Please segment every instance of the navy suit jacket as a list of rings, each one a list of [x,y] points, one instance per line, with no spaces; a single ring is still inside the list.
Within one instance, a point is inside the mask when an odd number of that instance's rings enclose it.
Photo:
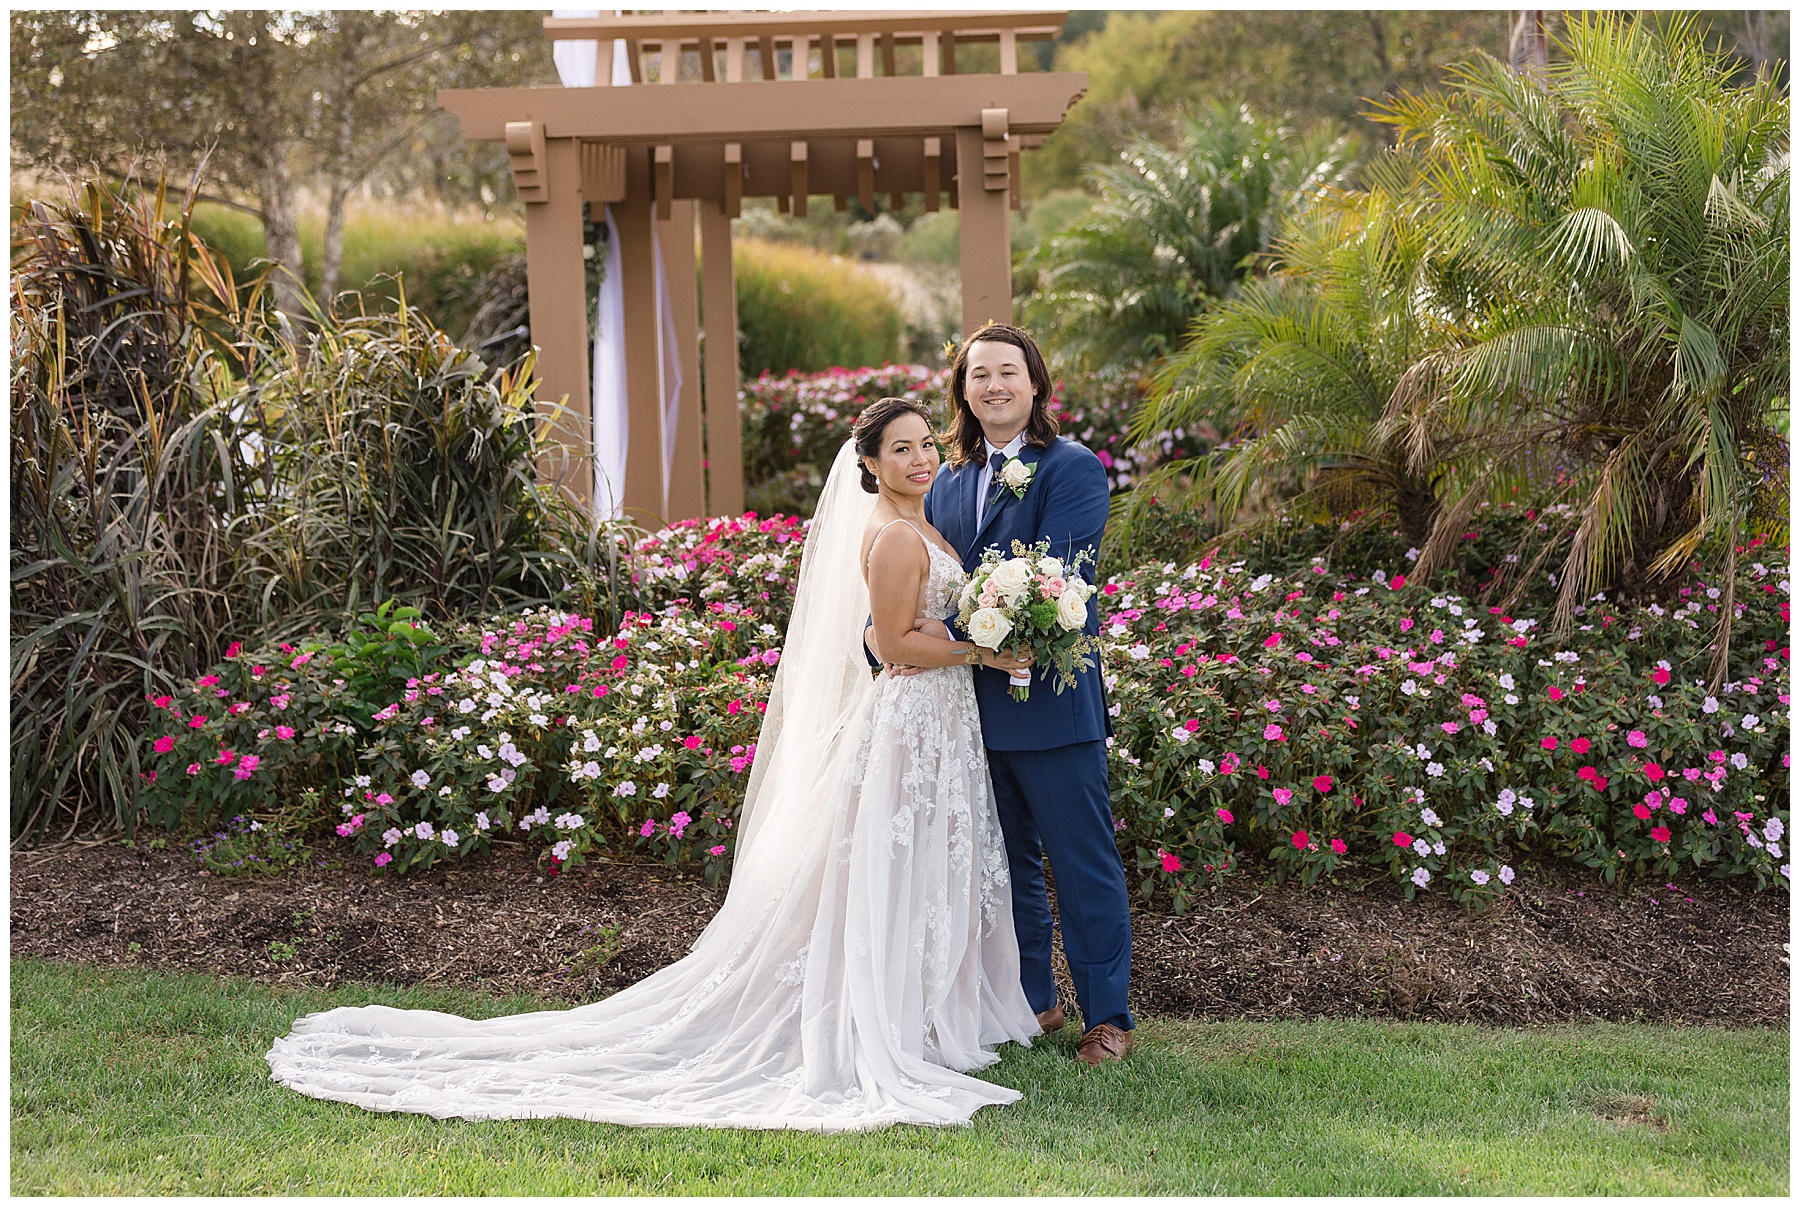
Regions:
[[[1022,499],[994,479],[982,523],[976,524],[976,497],[981,464],[943,465],[925,501],[925,517],[961,555],[965,571],[972,571],[986,548],[994,545],[1009,553],[1014,539],[1030,545],[1049,537],[1051,554],[1066,561],[1082,548],[1097,556],[1108,514],[1109,498],[1105,469],[1090,449],[1061,436],[1045,449],[1022,448],[1019,459],[1038,468]],[[1079,687],[1056,693],[1051,669],[1036,667],[1028,701],[1013,700],[1006,673],[979,665],[974,670],[974,684],[987,748],[1014,751],[1044,750],[1105,738],[1112,733],[1097,656],[1093,667],[1078,676]],[[1089,599],[1085,632],[1098,636],[1097,595]],[[1082,576],[1092,583],[1094,565],[1083,566]],[[953,632],[962,637],[953,616],[947,619]]]

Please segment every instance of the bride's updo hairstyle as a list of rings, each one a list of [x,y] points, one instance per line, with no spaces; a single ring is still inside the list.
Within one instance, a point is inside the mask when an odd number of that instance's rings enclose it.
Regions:
[[[884,397],[868,405],[853,424],[852,435],[855,450],[859,457],[880,459],[883,435],[887,426],[901,415],[912,414],[925,420],[929,429],[932,417],[924,403],[915,400],[896,397]],[[862,488],[870,494],[879,493],[879,482],[865,462],[859,460]]]

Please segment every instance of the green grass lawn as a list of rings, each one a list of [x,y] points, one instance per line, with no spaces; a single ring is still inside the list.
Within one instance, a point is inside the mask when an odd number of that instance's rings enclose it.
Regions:
[[[1787,1194],[1789,1183],[1787,1031],[1600,1024],[1531,1031],[1357,1021],[1256,1024],[1144,1020],[1129,1063],[1084,1072],[1070,1060],[1074,1037],[1066,1032],[1028,1051],[1013,1050],[985,1076],[1025,1092],[1022,1104],[982,1110],[968,1129],[899,1128],[849,1136],[624,1128],[562,1120],[477,1123],[377,1114],[301,1096],[271,1083],[261,1053],[302,1012],[374,1001],[484,1016],[542,1007],[540,1002],[457,991],[383,987],[293,991],[230,979],[16,960],[12,964],[12,1191],[17,1194],[1060,1194]]]

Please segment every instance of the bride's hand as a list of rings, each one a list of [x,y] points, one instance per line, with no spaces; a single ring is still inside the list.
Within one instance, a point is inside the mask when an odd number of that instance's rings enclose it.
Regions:
[[[988,651],[984,649],[981,653],[981,661],[984,666],[1010,673],[1029,669],[1032,665],[1034,656],[1031,650]]]

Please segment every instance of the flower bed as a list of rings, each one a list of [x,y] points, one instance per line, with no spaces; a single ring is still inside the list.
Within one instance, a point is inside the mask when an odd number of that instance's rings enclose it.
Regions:
[[[1731,674],[1716,696],[1700,686],[1720,588],[1697,580],[1680,589],[1678,607],[1619,608],[1596,598],[1567,642],[1546,638],[1548,600],[1505,614],[1403,580],[1399,562],[1333,572],[1319,555],[1280,577],[1239,560],[1144,566],[1109,578],[1101,590],[1102,660],[1114,710],[1113,801],[1122,850],[1147,896],[1163,892],[1178,911],[1252,848],[1308,882],[1348,864],[1384,868],[1407,886],[1478,903],[1508,890],[1521,855],[1571,859],[1614,876],[1702,871],[1772,883],[1786,876],[1788,583],[1778,567],[1742,558]],[[485,848],[498,833],[525,839],[555,870],[605,843],[647,847],[717,878],[729,865],[733,828],[792,598],[806,524],[793,518],[748,516],[679,523],[624,550],[621,589],[634,603],[617,632],[597,632],[591,618],[542,611],[453,632],[382,707],[347,686],[367,648],[317,642],[234,655],[175,699],[162,698],[149,796],[156,820],[274,810],[311,785],[340,801],[339,833],[380,866],[405,869]]]

